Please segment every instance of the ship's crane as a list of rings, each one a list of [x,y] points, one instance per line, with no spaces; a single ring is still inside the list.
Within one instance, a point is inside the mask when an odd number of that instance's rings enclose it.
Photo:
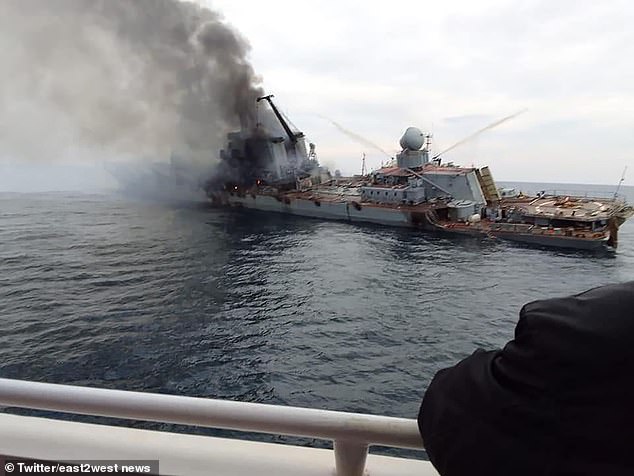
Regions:
[[[286,121],[283,116],[273,102],[272,99],[275,95],[269,95],[257,98],[257,102],[264,100],[268,102],[272,109],[275,115],[284,129],[290,140],[293,145],[297,143],[298,139],[304,136],[304,134],[300,132],[296,133],[293,132]]]

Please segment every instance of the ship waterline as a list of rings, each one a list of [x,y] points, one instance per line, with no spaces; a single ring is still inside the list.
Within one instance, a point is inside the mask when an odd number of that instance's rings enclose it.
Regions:
[[[580,249],[597,249],[607,246],[611,236],[610,230],[606,228],[598,231],[576,229],[569,227],[558,228],[520,223],[501,223],[493,221],[482,220],[475,223],[467,221],[459,222],[438,219],[438,213],[446,209],[446,203],[425,203],[411,206],[405,205],[395,207],[372,203],[363,203],[359,195],[351,195],[346,199],[339,199],[326,195],[313,194],[307,195],[287,193],[280,195],[264,194],[253,191],[246,193],[234,191],[213,193],[210,197],[215,206],[230,207],[293,215],[321,219],[420,229],[429,232],[440,232],[455,235],[479,236],[484,238],[499,239],[536,245]]]
[[[284,117],[277,115],[288,137],[270,137],[263,129],[228,134],[228,149],[221,151],[220,178],[208,182],[206,191],[213,204],[319,218],[393,226],[418,228],[440,232],[497,238],[537,245],[581,249],[591,249],[609,246],[616,249],[618,241],[618,228],[632,213],[632,208],[615,196],[607,199],[541,194],[528,196],[514,190],[498,188],[488,167],[459,167],[450,162],[443,165],[439,155],[431,157],[431,136],[414,127],[408,127],[400,141],[401,150],[389,165],[368,173],[352,177],[333,176],[317,162],[314,144],[310,144],[310,153],[306,154],[303,133],[292,131]],[[271,96],[266,96],[272,107]]]

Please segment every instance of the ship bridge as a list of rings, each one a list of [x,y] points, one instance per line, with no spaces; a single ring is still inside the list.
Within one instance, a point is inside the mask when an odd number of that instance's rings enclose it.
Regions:
[[[487,202],[476,169],[450,166],[442,166],[429,163],[417,168],[393,167],[380,168],[372,173],[372,184],[361,187],[362,200],[376,203],[397,204],[416,204],[435,199],[442,199],[472,202],[476,208],[484,206]]]

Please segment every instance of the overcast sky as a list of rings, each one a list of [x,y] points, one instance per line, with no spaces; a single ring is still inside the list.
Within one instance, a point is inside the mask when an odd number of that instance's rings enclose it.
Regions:
[[[582,1],[564,0],[538,1],[468,0],[418,1],[396,0],[378,2],[355,0],[196,0],[220,12],[252,45],[250,57],[266,91],[275,95],[279,106],[316,146],[320,162],[345,174],[360,173],[363,153],[371,170],[388,158],[379,151],[351,140],[322,117],[328,117],[394,155],[398,150],[398,139],[409,125],[433,133],[433,152],[438,152],[491,123],[522,110],[528,111],[445,155],[443,159],[464,165],[489,165],[496,180],[519,181],[617,184],[626,165],[630,167],[624,184],[634,183],[634,2],[626,0]],[[0,190],[70,189],[112,187],[115,182],[95,160],[79,167],[24,163],[0,164]]]
[[[490,165],[497,180],[509,180],[617,184],[625,165],[631,168],[625,183],[634,184],[634,1],[537,1],[467,0],[374,2],[351,0],[269,0],[261,2],[233,0],[199,0],[220,11],[252,44],[251,58],[267,92],[275,94],[278,104],[315,144],[321,161],[346,173],[360,172],[362,153],[366,153],[370,167],[387,158],[377,151],[354,142],[316,115],[326,116],[391,153],[398,149],[398,140],[406,127],[413,125],[434,133],[434,151],[439,151],[486,125],[525,108],[529,111],[446,155],[444,159],[467,165]]]

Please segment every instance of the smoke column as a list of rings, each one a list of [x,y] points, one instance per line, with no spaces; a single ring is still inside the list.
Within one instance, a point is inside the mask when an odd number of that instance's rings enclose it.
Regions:
[[[520,111],[509,116],[505,117],[490,124],[474,133],[454,144],[448,148],[437,154],[432,158],[432,160],[449,151],[475,138],[485,131],[492,129],[508,121],[513,119],[528,110],[526,109]]]
[[[219,14],[194,3],[171,0],[2,0],[0,7],[0,157],[46,161],[69,157],[84,158],[87,150],[108,157],[147,158],[165,157],[174,152],[193,160],[209,161],[216,158],[228,131],[255,125],[255,99],[261,94],[260,81],[247,59],[250,47],[247,41],[223,21]]]

